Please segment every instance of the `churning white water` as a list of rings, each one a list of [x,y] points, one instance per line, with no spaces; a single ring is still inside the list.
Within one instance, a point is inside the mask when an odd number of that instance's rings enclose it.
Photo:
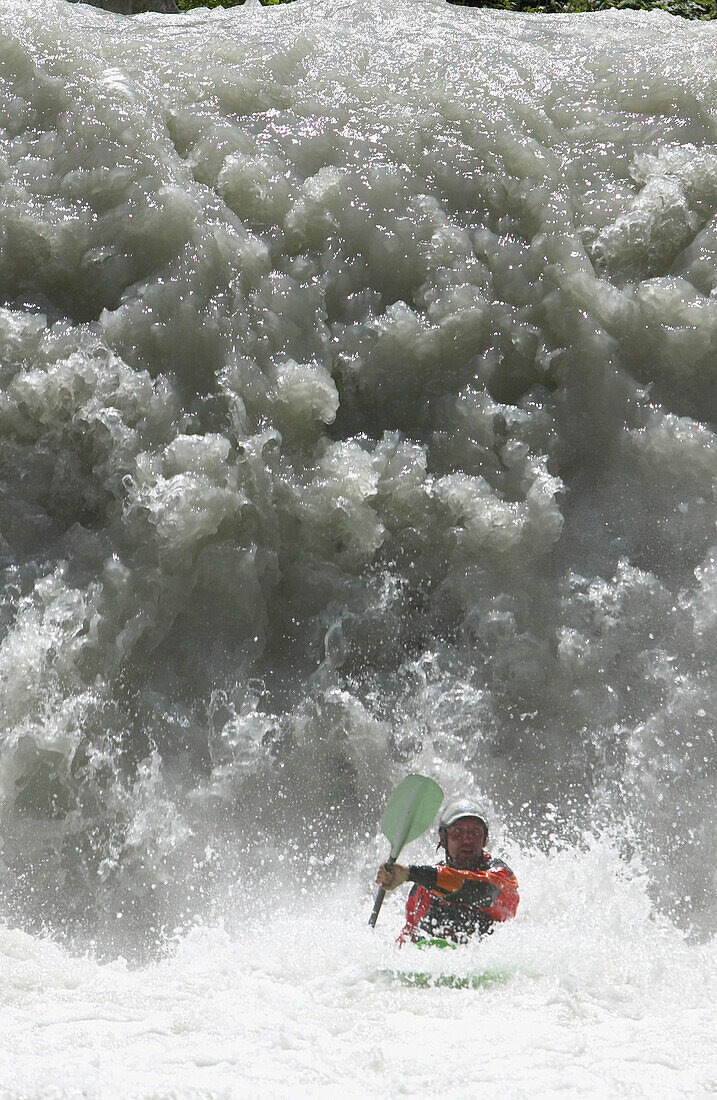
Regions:
[[[625,874],[607,846],[596,845],[580,855],[515,856],[526,898],[521,919],[483,943],[433,958],[411,946],[398,952],[390,941],[398,926],[398,906],[388,901],[373,935],[364,922],[371,901],[351,871],[343,885],[291,912],[273,905],[238,923],[229,911],[225,924],[198,929],[181,939],[168,959],[134,971],[122,960],[103,965],[69,956],[55,945],[18,931],[0,933],[3,1097],[293,1097],[444,1096],[456,1099],[489,1092],[512,1097],[694,1097],[714,1094],[714,950],[686,943],[665,920],[654,920],[640,880]],[[478,980],[468,989],[443,985],[448,974]],[[408,985],[402,973],[425,973],[427,986]]]
[[[651,12],[532,18],[420,0],[323,0],[128,19],[59,0],[3,0],[0,28],[0,1098],[386,1096],[697,1096],[715,1093],[715,715],[717,708],[717,28]],[[523,894],[517,921],[455,953],[396,950],[402,898],[388,898],[374,933],[366,927],[376,862],[387,853],[376,827],[389,791],[410,770],[488,805],[492,850],[514,866]],[[415,862],[434,858],[428,835],[408,853]]]

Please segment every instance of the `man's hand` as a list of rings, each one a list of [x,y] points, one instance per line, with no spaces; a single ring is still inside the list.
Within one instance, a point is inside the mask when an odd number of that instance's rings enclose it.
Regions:
[[[388,869],[385,862],[379,868],[375,882],[386,890],[392,890],[406,882],[408,877],[408,867],[395,863],[392,870]]]

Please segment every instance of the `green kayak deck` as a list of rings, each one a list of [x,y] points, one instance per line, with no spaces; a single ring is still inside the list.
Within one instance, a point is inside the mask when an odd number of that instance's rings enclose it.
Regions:
[[[479,972],[461,975],[455,974],[432,974],[428,972],[395,970],[388,972],[394,981],[398,981],[403,985],[421,988],[431,988],[444,987],[456,989],[479,989],[508,982],[512,976],[511,972],[497,968],[489,968]]]
[[[405,985],[421,988],[443,987],[458,989],[476,989],[504,983],[510,980],[514,973],[514,968],[488,967],[480,971],[469,974],[433,973],[421,971],[395,969],[387,972],[393,980]],[[449,949],[456,950],[460,944],[438,937],[427,937],[418,939],[413,943],[421,950],[429,948]]]

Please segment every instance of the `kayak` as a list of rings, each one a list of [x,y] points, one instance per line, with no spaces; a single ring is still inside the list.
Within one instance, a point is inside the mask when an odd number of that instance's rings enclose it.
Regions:
[[[459,989],[475,989],[507,982],[512,976],[513,972],[510,968],[489,967],[479,972],[459,975],[448,973],[435,974],[419,971],[406,971],[397,969],[387,972],[391,977],[404,985],[422,988],[435,987],[445,987]],[[420,949],[431,948],[456,950],[460,944],[441,937],[426,937],[414,940],[414,945]]]
[[[465,975],[447,974],[439,974],[435,975],[427,972],[394,970],[391,976],[404,985],[420,988],[441,987],[446,987],[454,989],[477,989],[505,983],[510,980],[512,975],[509,971],[496,968],[489,968],[480,972]]]

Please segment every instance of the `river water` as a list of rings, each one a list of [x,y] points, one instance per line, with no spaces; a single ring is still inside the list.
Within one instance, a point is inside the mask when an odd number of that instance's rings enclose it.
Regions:
[[[441,1095],[701,1096],[715,1093],[715,712],[717,708],[717,28],[650,12],[538,17],[448,6],[435,0],[323,0],[128,19],[59,0],[5,0],[0,9],[0,1012],[0,1097],[5,1098]],[[376,863],[387,853],[377,824],[388,793],[411,770],[485,803],[493,850],[515,868],[523,893],[517,921],[446,959],[395,947],[403,899],[389,897],[374,933],[366,927]],[[434,858],[430,834],[407,852],[414,863]]]

